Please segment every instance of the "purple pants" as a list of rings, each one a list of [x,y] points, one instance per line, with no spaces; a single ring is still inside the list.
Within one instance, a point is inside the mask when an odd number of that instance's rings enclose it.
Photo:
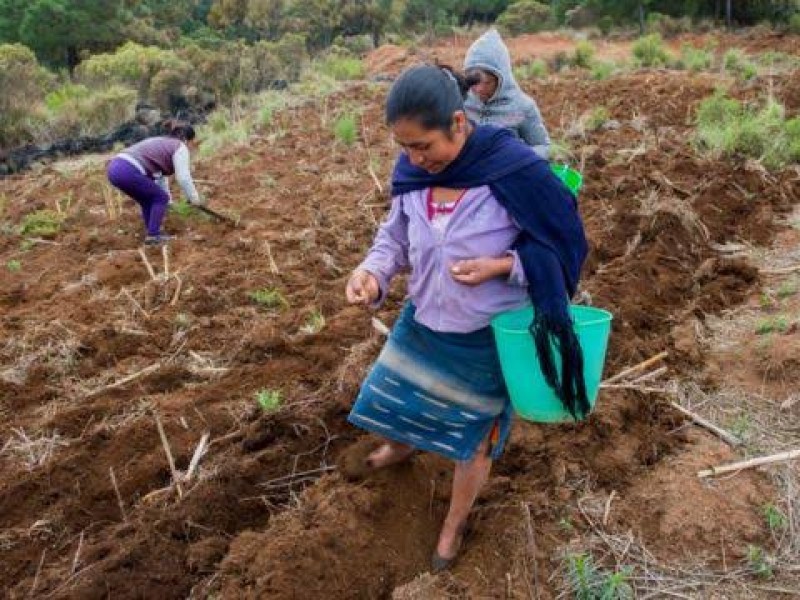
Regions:
[[[161,226],[169,201],[169,196],[154,180],[143,174],[132,164],[121,158],[113,158],[107,169],[108,180],[113,186],[132,198],[140,205],[143,219],[148,236],[159,236]]]

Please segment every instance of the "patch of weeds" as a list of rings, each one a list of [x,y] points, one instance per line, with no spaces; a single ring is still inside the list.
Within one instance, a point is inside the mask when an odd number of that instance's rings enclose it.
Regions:
[[[550,160],[553,164],[558,163],[569,163],[574,161],[575,153],[570,143],[565,139],[551,139],[551,143],[549,153]]]
[[[324,327],[326,323],[324,315],[318,309],[314,309],[307,318],[305,324],[301,327],[300,331],[309,334],[315,334],[320,332]]]
[[[337,139],[348,146],[352,146],[356,139],[357,128],[355,115],[351,114],[346,114],[337,120],[334,127],[334,132]]]
[[[773,574],[772,558],[761,547],[749,544],[747,552],[747,562],[750,568],[756,576],[765,579],[772,578]]]
[[[708,50],[701,48],[697,48],[689,44],[684,44],[681,49],[681,56],[683,63],[688,70],[694,72],[706,71],[711,68],[713,61],[713,54]]]
[[[517,80],[526,80],[536,78],[542,78],[548,76],[548,67],[546,62],[540,58],[532,61],[522,64],[514,68],[514,75]]]
[[[20,233],[25,236],[42,237],[52,237],[60,231],[65,216],[55,211],[46,209],[30,213],[24,217],[20,226]]]
[[[787,515],[779,508],[772,503],[762,506],[762,513],[766,521],[766,523],[771,533],[778,534],[784,531],[788,528],[789,522]]]
[[[782,315],[761,319],[757,322],[756,326],[755,333],[759,335],[763,335],[771,333],[784,333],[788,330],[790,325],[789,320],[786,316]]]
[[[242,144],[249,139],[250,127],[245,119],[234,119],[228,111],[218,110],[210,115],[206,124],[198,130],[198,137],[200,144],[198,150],[198,157],[205,158],[216,155],[220,150],[229,145]]]
[[[608,79],[615,73],[616,69],[615,63],[607,61],[597,61],[592,65],[591,74],[592,79],[600,81]]]
[[[263,411],[270,413],[276,411],[280,408],[282,401],[282,394],[280,390],[263,388],[259,390],[255,393],[255,398],[257,403]]]
[[[363,79],[366,71],[364,64],[360,59],[354,57],[342,56],[335,56],[331,55],[319,63],[319,67],[322,72],[337,81],[358,80]]]
[[[179,312],[175,317],[175,326],[180,330],[188,330],[191,325],[191,318],[189,314],[183,312]]]
[[[775,304],[774,300],[770,294],[766,292],[762,292],[759,297],[759,304],[762,309],[767,310],[773,308]]]
[[[571,62],[575,67],[587,69],[591,68],[594,59],[595,51],[595,47],[588,40],[581,40],[576,45],[574,53]]]
[[[288,302],[282,293],[278,289],[264,287],[252,291],[248,293],[249,298],[262,307],[269,309],[283,309],[289,306]]]
[[[187,219],[190,218],[196,214],[194,208],[188,201],[184,200],[179,201],[170,203],[169,206],[169,211],[183,219]]]
[[[592,557],[584,552],[577,554],[572,554],[567,557],[567,572],[570,588],[576,600],[628,600],[634,598],[633,588],[628,581],[631,575],[630,569],[624,569],[620,571],[608,572],[596,566]]]
[[[664,46],[663,40],[660,34],[651,34],[640,38],[633,44],[632,49],[635,65],[643,67],[656,67],[668,64],[669,58]]]
[[[732,434],[741,439],[746,439],[752,428],[752,422],[750,417],[747,413],[742,413],[735,418],[729,428]]]
[[[593,131],[600,129],[610,118],[608,110],[605,106],[598,106],[593,109],[586,120],[586,128]]]
[[[779,287],[776,293],[777,293],[778,298],[783,299],[796,295],[798,292],[798,283],[796,279],[791,281],[784,281]]]
[[[723,54],[722,65],[724,71],[733,75],[740,79],[747,80],[757,76],[757,68],[755,64],[751,62],[743,50],[736,48],[731,48]]]
[[[767,168],[779,168],[793,161],[795,156],[800,156],[800,119],[786,121],[784,106],[770,97],[761,108],[741,104],[738,100],[730,98],[722,91],[717,91],[714,95],[702,101],[698,107],[695,141],[701,149],[717,156],[739,154],[760,160]]]
[[[22,269],[22,264],[20,260],[16,259],[9,259],[6,263],[6,268],[9,272],[14,273],[19,273]]]
[[[27,252],[33,248],[36,244],[33,240],[29,239],[23,239],[20,244],[20,250],[23,252]]]

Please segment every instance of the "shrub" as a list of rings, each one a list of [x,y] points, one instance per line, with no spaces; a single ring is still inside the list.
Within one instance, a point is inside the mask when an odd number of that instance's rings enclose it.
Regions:
[[[666,65],[669,61],[669,57],[664,47],[663,40],[659,34],[652,34],[639,38],[633,45],[632,51],[634,58],[634,62],[638,65],[644,67],[654,67]]]
[[[496,21],[497,26],[512,35],[542,31],[554,27],[553,15],[549,6],[534,0],[519,0],[508,6]]]
[[[194,71],[192,65],[172,51],[152,46],[142,46],[133,42],[128,42],[113,53],[97,54],[84,61],[77,67],[76,72],[79,81],[90,86],[103,86],[114,83],[135,88],[143,98],[150,98],[153,79],[162,71],[166,70],[184,74],[188,78]]]
[[[722,92],[718,92],[700,103],[697,114],[697,128],[695,139],[701,148],[715,155],[731,155],[738,154],[759,159],[769,168],[779,168],[797,159],[798,145],[800,141],[800,128],[795,119],[786,121],[783,106],[770,98],[762,108],[746,107],[736,100],[729,98]]]
[[[595,51],[595,49],[591,42],[585,40],[581,40],[576,45],[572,61],[573,65],[579,68],[583,68],[587,69],[591,68]]]
[[[67,84],[48,94],[44,100],[48,111],[48,136],[57,138],[84,135],[97,135],[110,131],[121,123],[131,120],[134,116],[137,94],[135,90],[117,85],[95,91],[79,84]]]
[[[601,61],[593,63],[591,73],[592,78],[596,80],[604,80],[610,78],[616,70],[616,65],[612,62]]]
[[[35,121],[40,121],[43,117],[38,108],[47,89],[53,84],[54,76],[45,69],[40,66],[33,52],[22,44],[0,44],[0,147],[11,146],[31,141],[35,134]]]
[[[647,18],[647,30],[652,33],[657,33],[666,38],[674,37],[682,33],[686,33],[692,31],[692,23],[689,17],[676,18],[656,12],[650,12]]]
[[[794,34],[800,35],[800,13],[795,13],[789,18],[788,27],[789,31]]]
[[[606,15],[598,20],[597,25],[600,31],[603,36],[608,36],[613,28],[613,20],[611,16]]]
[[[323,73],[332,77],[337,81],[354,80],[363,79],[365,72],[365,67],[360,59],[353,57],[345,56],[329,55],[318,64]]]
[[[711,52],[707,50],[694,47],[688,44],[683,44],[681,51],[681,56],[684,64],[687,69],[693,72],[697,72],[707,70],[711,68],[713,60],[713,56]]]
[[[534,60],[515,67],[513,72],[515,77],[520,80],[525,80],[535,78],[541,78],[547,76],[548,72],[548,67],[546,62],[541,59],[536,59]]]
[[[722,61],[724,71],[744,80],[750,79],[757,75],[757,68],[748,58],[746,54],[741,49],[733,48],[727,51],[724,55]]]
[[[345,144],[345,145],[350,146],[355,142],[357,131],[356,117],[352,114],[346,114],[337,120],[334,127],[334,132],[337,139]]]

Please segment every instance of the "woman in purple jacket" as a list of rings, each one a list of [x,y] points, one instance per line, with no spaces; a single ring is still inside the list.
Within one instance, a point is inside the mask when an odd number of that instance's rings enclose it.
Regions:
[[[107,171],[108,179],[112,185],[135,200],[140,205],[146,232],[145,245],[158,245],[168,242],[172,236],[161,233],[161,225],[171,198],[166,178],[174,174],[186,197],[193,204],[203,204],[193,182],[190,171],[189,148],[195,146],[195,131],[190,124],[170,120],[166,125],[168,135],[149,138],[131,146],[116,156],[110,163]]]
[[[376,306],[386,298],[390,281],[399,271],[409,271],[408,300],[355,402],[348,421],[385,439],[369,456],[366,464],[373,469],[405,461],[418,449],[433,451],[455,461],[451,500],[430,565],[435,572],[448,568],[459,553],[471,508],[490,471],[492,460],[499,457],[509,432],[512,413],[489,323],[495,314],[533,303],[537,314],[531,326],[546,377],[575,416],[588,410],[582,378],[582,359],[569,316],[569,298],[574,291],[588,245],[574,199],[540,156],[506,130],[468,121],[464,109],[467,81],[447,68],[421,66],[407,70],[394,82],[386,104],[386,119],[394,139],[403,150],[392,177],[392,207],[367,256],[347,281],[346,296],[350,303]],[[556,381],[551,342],[561,351],[563,381]]]

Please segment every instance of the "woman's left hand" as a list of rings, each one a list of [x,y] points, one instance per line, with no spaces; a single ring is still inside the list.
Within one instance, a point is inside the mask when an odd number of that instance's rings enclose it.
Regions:
[[[478,285],[496,277],[507,275],[513,266],[513,258],[509,256],[499,258],[487,257],[482,257],[458,261],[451,265],[450,270],[452,277],[460,283],[467,285]]]

